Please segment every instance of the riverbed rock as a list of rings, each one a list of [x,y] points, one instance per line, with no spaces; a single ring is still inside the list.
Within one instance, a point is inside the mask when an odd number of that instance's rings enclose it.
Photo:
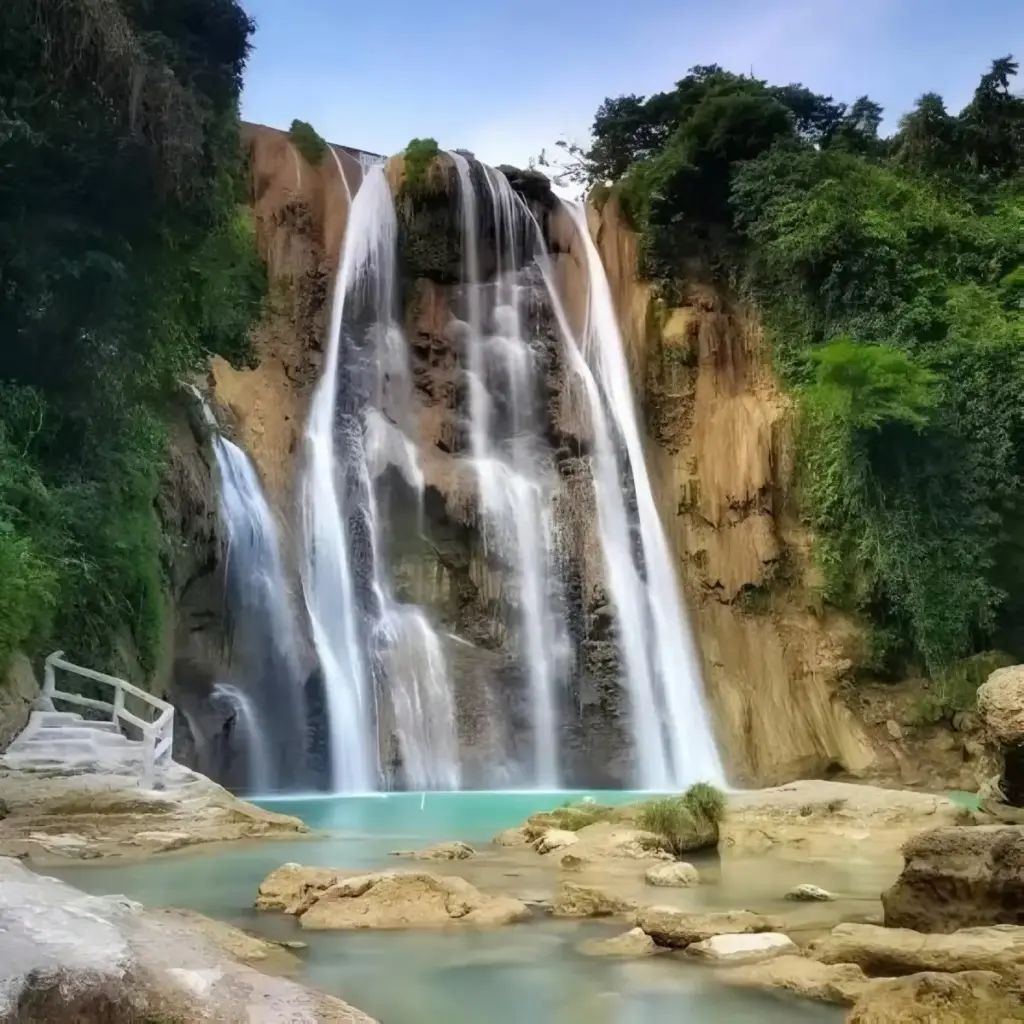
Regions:
[[[606,859],[658,860],[671,861],[673,856],[664,849],[664,840],[654,833],[626,825],[607,822],[598,822],[579,829],[575,834],[577,841],[572,852],[591,861]]]
[[[797,886],[787,892],[784,898],[789,901],[800,902],[828,902],[835,901],[836,896],[827,890],[814,885],[805,883]]]
[[[641,928],[637,927],[611,938],[586,940],[576,948],[585,955],[618,958],[636,958],[649,956],[664,951]]]
[[[631,914],[636,911],[636,904],[620,897],[596,885],[587,885],[562,880],[557,892],[553,908],[554,915],[562,917],[606,917]]]
[[[533,844],[537,852],[541,854],[547,854],[578,843],[578,837],[574,832],[558,829],[549,829],[540,835]]]
[[[808,954],[825,963],[855,963],[871,976],[897,976],[930,971],[950,973],[965,971],[990,971],[1011,976],[1024,970],[1024,927],[1002,925],[962,929],[950,934],[924,934],[910,929],[883,927],[866,924],[843,923],[835,927],[830,934],[815,940],[808,948]]]
[[[224,922],[213,919],[194,911],[182,909],[155,909],[148,912],[153,921],[162,921],[172,927],[180,924],[210,940],[219,948],[246,964],[258,964],[277,973],[293,970],[298,966],[298,958],[288,950],[305,947],[303,943],[273,942],[251,934]]]
[[[421,850],[400,850],[391,852],[391,856],[420,860],[448,861],[453,860],[463,860],[475,856],[476,851],[466,843],[458,841],[447,841],[430,846]]]
[[[531,912],[523,902],[509,897],[486,895],[462,878],[411,871],[407,872],[376,872],[341,879],[321,893],[298,918],[302,928],[319,930],[436,928],[449,926],[492,927],[527,920]]]
[[[940,1021],[944,1024],[1003,1024],[1024,1020],[1024,1011],[1018,993],[1007,992],[999,975],[984,971],[969,971],[954,974],[920,973],[905,977],[882,980],[870,983],[855,1004],[848,1018],[848,1024],[933,1024]]]
[[[123,897],[91,897],[56,879],[36,875],[14,859],[0,859],[0,1020],[33,1022],[54,1021],[245,1021],[262,1024],[285,1020],[301,1024],[325,1022],[373,1024],[372,1019],[340,1000],[308,989],[289,980],[265,975],[239,962],[231,952],[250,958],[255,949],[237,930],[195,915],[174,912],[150,913]]]
[[[532,841],[526,834],[521,827],[504,829],[492,838],[492,844],[503,847],[519,847],[529,845]]]
[[[293,837],[310,831],[298,818],[267,811],[238,798],[204,776],[172,763],[164,791],[141,790],[137,776],[105,771],[40,770],[5,768],[0,756],[0,798],[9,812],[0,822],[0,856],[14,856],[42,862],[127,856],[134,858],[200,844],[245,839]]]
[[[352,873],[337,869],[304,866],[291,861],[274,870],[259,885],[255,906],[257,910],[278,911],[294,915],[301,914],[327,890]]]
[[[697,886],[700,882],[700,875],[696,868],[691,864],[684,862],[672,862],[649,867],[645,873],[645,881],[649,886],[684,888]]]
[[[726,983],[746,988],[774,990],[817,1001],[848,1005],[853,1004],[871,983],[860,967],[854,964],[827,964],[799,955],[784,955],[761,963],[738,967],[722,973],[719,978]]]
[[[719,828],[721,853],[755,854],[777,849],[814,855],[848,855],[859,850],[874,856],[885,851],[896,851],[911,835],[929,828],[957,824],[963,812],[947,798],[931,794],[828,781],[806,780],[772,788],[730,794]]]
[[[1024,743],[1024,665],[1016,665],[995,670],[978,689],[976,707],[985,729],[990,739],[1001,745],[1015,745]]]
[[[774,957],[798,953],[798,947],[788,936],[774,931],[752,934],[720,934],[699,942],[693,943],[686,947],[686,954],[710,963],[727,965],[760,962]]]
[[[952,932],[959,928],[999,924],[1024,925],[1024,826],[987,826],[979,825],[931,830],[914,837],[904,846],[904,868],[895,884],[883,893],[884,922],[887,926],[927,932]]]
[[[676,948],[684,948],[690,944],[703,941],[717,935],[732,934],[750,934],[775,931],[775,923],[763,916],[746,910],[734,910],[718,912],[696,912],[673,907],[649,906],[637,911],[637,922],[640,928],[654,939],[658,945]]]

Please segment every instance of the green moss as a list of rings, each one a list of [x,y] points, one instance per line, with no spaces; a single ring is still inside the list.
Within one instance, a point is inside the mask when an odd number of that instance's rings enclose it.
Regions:
[[[310,123],[297,119],[292,122],[288,133],[290,140],[306,161],[312,166],[317,166],[327,151],[328,145],[325,139],[318,134]]]

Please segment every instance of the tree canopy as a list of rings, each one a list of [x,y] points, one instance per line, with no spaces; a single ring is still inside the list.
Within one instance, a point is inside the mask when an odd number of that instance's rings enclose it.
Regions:
[[[965,108],[954,115],[935,92],[923,95],[889,139],[881,136],[882,109],[865,95],[848,105],[795,84],[777,86],[715,67],[695,67],[671,92],[606,100],[595,117],[591,148],[573,151],[568,173],[583,183],[610,185],[641,234],[644,273],[669,287],[702,257],[705,271],[761,309],[782,379],[796,395],[801,413],[799,476],[802,513],[814,532],[828,600],[861,614],[872,635],[875,670],[896,673],[919,667],[941,676],[955,660],[996,643],[1024,657],[1024,455],[1024,162],[1024,100],[1012,90],[1018,64],[1006,57],[994,61]]]
[[[154,504],[164,459],[164,416],[180,390],[178,381],[215,352],[237,361],[247,358],[247,330],[262,301],[265,276],[245,209],[238,99],[252,25],[236,0],[61,0],[7,0],[0,8],[0,581],[0,664],[17,647],[38,650],[53,641],[94,665],[109,664],[118,641],[131,638],[145,668],[153,665],[161,635],[163,542]]]

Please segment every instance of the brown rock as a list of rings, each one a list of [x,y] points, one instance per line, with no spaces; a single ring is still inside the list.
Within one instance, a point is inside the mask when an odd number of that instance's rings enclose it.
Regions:
[[[660,945],[675,948],[683,948],[691,944],[722,934],[749,934],[775,931],[775,923],[761,915],[745,910],[699,913],[671,907],[643,907],[637,914],[637,924]]]
[[[856,1003],[848,1018],[848,1024],[983,1024],[1003,1024],[1007,1022],[1024,1020],[1024,1010],[1017,998],[1002,990],[1000,976],[982,971],[970,971],[956,974],[922,973],[903,978],[891,979],[871,983]]]
[[[302,927],[315,930],[437,928],[452,925],[486,927],[503,925],[528,919],[530,912],[525,904],[512,898],[485,895],[465,880],[454,876],[439,876],[421,872],[378,872],[343,879],[323,892],[299,918]]]
[[[504,830],[493,837],[492,844],[505,847],[513,847],[529,845],[531,841],[521,828],[510,828]]]
[[[605,917],[633,913],[636,909],[636,904],[621,898],[597,886],[563,881],[557,892],[553,910],[556,916],[569,917]]]
[[[577,843],[578,839],[574,832],[560,829],[549,829],[537,838],[532,844],[539,854],[547,854]]]
[[[28,721],[34,701],[39,691],[31,663],[23,654],[15,653],[6,667],[0,665],[0,755],[4,752],[12,741],[24,728]]]
[[[1004,925],[963,929],[950,934],[925,934],[907,929],[882,927],[873,925],[844,923],[835,927],[830,934],[812,942],[808,954],[826,964],[855,963],[870,976],[897,976],[926,971],[956,972],[965,971],[990,971],[1010,975],[1024,968],[1024,928]]]
[[[672,860],[671,855],[664,848],[664,840],[652,832],[608,822],[599,822],[579,829],[575,834],[577,841],[573,853],[591,860],[611,858],[651,860]]]
[[[828,1003],[851,1004],[859,997],[870,983],[861,968],[853,964],[826,964],[797,955],[787,955],[759,964],[739,967],[722,973],[720,977],[726,983],[744,987],[782,991],[800,997]]]
[[[419,860],[433,860],[437,861],[456,860],[463,860],[475,856],[475,850],[467,844],[459,841],[449,841],[436,844],[421,850],[392,851],[391,856],[401,857]]]
[[[289,914],[301,914],[324,892],[347,874],[336,869],[303,866],[290,861],[274,871],[260,883],[255,906],[257,910],[280,911]]]
[[[924,932],[951,932],[964,927],[1000,924],[1024,925],[1024,825],[951,827],[932,830],[912,838],[904,847],[904,868],[896,883],[882,894],[886,926],[908,928]]]
[[[674,887],[678,888],[693,887],[700,884],[700,877],[696,868],[691,864],[684,862],[672,862],[649,867],[644,874],[646,884],[657,887]]]
[[[1001,745],[1015,745],[1024,743],[1024,666],[1018,665],[999,669],[992,673],[977,691],[977,711],[991,739]]]
[[[577,950],[585,955],[624,958],[644,957],[660,952],[661,948],[641,928],[637,927],[612,938],[587,940],[578,946]]]

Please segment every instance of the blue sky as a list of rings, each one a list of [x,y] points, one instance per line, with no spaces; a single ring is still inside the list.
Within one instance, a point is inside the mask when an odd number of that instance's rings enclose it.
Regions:
[[[1024,0],[612,0],[242,0],[258,24],[243,97],[245,118],[284,128],[296,117],[309,121],[330,141],[387,154],[401,150],[411,137],[435,137],[444,148],[467,148],[489,163],[523,163],[562,136],[584,142],[596,108],[606,96],[654,92],[670,87],[691,65],[715,63],[778,83],[796,81],[849,102],[865,91],[886,108],[888,128],[926,90],[942,92],[952,110],[964,105],[991,58],[1011,52],[1024,58]]]

